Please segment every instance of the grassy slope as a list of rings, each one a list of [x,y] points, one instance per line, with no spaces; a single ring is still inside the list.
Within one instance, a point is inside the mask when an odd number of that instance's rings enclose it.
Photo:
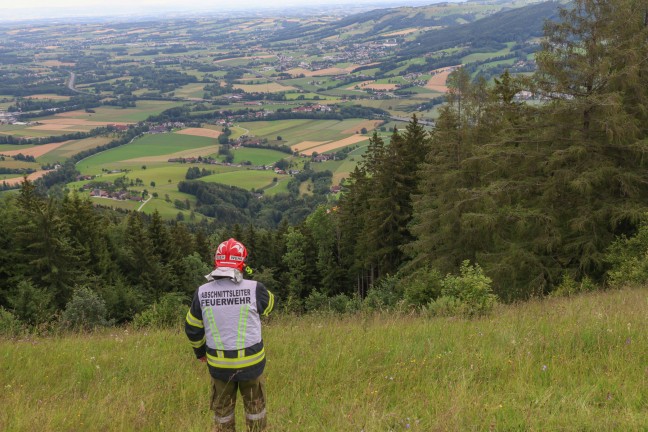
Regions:
[[[273,431],[380,431],[413,430],[645,430],[648,426],[648,337],[645,326],[648,292],[645,288],[592,294],[576,298],[539,301],[499,308],[492,317],[477,320],[361,315],[345,318],[311,316],[303,318],[280,317],[264,326],[269,361],[266,368],[270,423]],[[0,430],[29,431],[37,424],[40,431],[76,430],[103,431],[208,430],[211,417],[208,411],[208,380],[205,366],[195,361],[180,329],[171,331],[139,331],[112,329],[96,334],[0,342],[0,406]]]

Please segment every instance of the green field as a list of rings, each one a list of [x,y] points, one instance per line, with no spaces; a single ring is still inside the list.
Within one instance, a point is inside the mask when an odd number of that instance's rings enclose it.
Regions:
[[[156,115],[167,109],[183,105],[181,102],[157,101],[145,101],[137,101],[137,106],[134,108],[124,108],[105,106],[94,108],[95,113],[86,113],[83,111],[75,111],[67,113],[67,118],[83,119],[92,121],[115,122],[137,122],[145,120],[152,115]],[[53,118],[61,118],[59,117],[50,117]]]
[[[282,142],[287,145],[293,145],[303,141],[330,141],[343,139],[354,134],[354,131],[359,129],[357,125],[367,120],[361,119],[349,119],[340,121],[336,120],[286,120],[267,122],[268,121],[238,123],[238,126],[250,130],[250,133],[258,137],[273,140],[278,136],[282,136]]]
[[[274,150],[250,148],[240,148],[233,151],[234,159],[234,163],[240,163],[244,161],[250,161],[254,165],[270,165],[283,158],[292,157],[289,154]]]
[[[57,136],[66,134],[72,131],[60,130],[38,130],[30,129],[31,126],[23,125],[0,125],[0,135],[12,135],[20,137],[28,137],[39,138],[51,136]]]
[[[238,187],[249,190],[262,188],[271,184],[273,179],[274,178],[283,177],[270,170],[240,170],[238,171],[216,174],[204,177],[201,178],[201,181],[219,183]]]
[[[159,134],[146,135],[138,139],[133,142],[95,155],[83,160],[78,166],[84,170],[91,170],[103,166],[107,168],[109,163],[113,166],[119,165],[119,162],[126,161],[130,159],[148,157],[167,155],[182,151],[206,147],[215,145],[215,140],[210,138],[169,133]]]
[[[112,138],[106,137],[93,137],[87,139],[71,141],[37,158],[38,161],[42,163],[62,162],[76,154],[82,151],[90,149],[106,144],[112,140]]]
[[[361,314],[346,316],[317,315],[298,318],[278,315],[264,325],[264,336],[268,360],[266,368],[269,430],[285,432],[320,431],[552,431],[639,431],[648,429],[648,373],[648,337],[645,326],[648,291],[644,288],[590,294],[569,299],[553,299],[497,308],[493,316],[484,319],[430,318],[415,315]],[[3,372],[0,376],[0,429],[10,431],[51,431],[210,430],[213,415],[209,411],[209,380],[206,366],[196,360],[180,326],[171,330],[115,328],[90,334],[72,334],[46,338],[36,336],[0,341]],[[241,401],[237,408],[238,427],[243,427]],[[276,303],[275,316],[283,305]]]
[[[175,97],[184,98],[202,98],[204,94],[204,88],[205,84],[196,83],[192,84],[189,84],[178,88],[173,91]]]

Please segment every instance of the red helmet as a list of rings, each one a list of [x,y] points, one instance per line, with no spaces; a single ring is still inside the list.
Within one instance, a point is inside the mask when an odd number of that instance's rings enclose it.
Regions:
[[[216,267],[222,267],[233,268],[243,272],[245,260],[247,256],[247,251],[244,245],[235,239],[231,238],[226,241],[222,242],[218,247],[214,258]]]

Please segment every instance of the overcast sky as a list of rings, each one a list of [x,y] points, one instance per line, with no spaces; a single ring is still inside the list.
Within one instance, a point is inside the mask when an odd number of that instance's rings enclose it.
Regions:
[[[68,16],[101,15],[119,15],[131,13],[137,14],[148,13],[152,14],[176,11],[190,13],[194,11],[210,11],[243,10],[258,11],[263,8],[302,7],[315,7],[319,6],[347,4],[355,8],[360,7],[374,8],[407,5],[418,5],[435,3],[442,0],[290,0],[0,0],[0,20],[23,20],[47,18],[56,18]]]

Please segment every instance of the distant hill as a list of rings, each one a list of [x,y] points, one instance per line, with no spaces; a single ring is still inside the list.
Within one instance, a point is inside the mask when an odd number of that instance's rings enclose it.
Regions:
[[[427,32],[405,46],[399,55],[405,57],[422,55],[444,49],[466,45],[474,47],[487,46],[496,43],[502,43],[511,41],[520,42],[536,37],[542,36],[545,21],[557,18],[559,3],[551,1],[543,3],[531,5],[525,7],[502,11],[468,24]]]
[[[505,10],[525,8],[538,2],[530,0],[514,1],[504,0],[495,2],[471,1],[459,3],[439,3],[427,6],[413,7],[402,7],[374,10],[353,15],[331,22],[307,23],[285,22],[283,28],[277,32],[270,40],[275,42],[299,38],[307,38],[313,40],[319,40],[333,36],[348,37],[360,41],[377,38],[387,34],[409,29],[452,28],[475,22]]]

